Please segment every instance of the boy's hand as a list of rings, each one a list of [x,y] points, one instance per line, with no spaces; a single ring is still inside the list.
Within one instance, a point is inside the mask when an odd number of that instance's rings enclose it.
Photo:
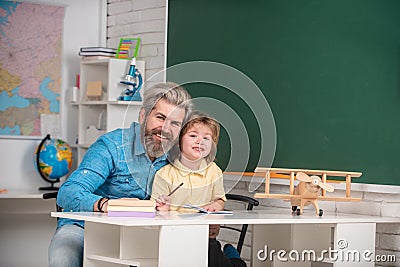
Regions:
[[[159,211],[169,211],[170,207],[170,202],[169,204],[170,198],[169,196],[161,195],[156,200],[156,209]]]
[[[209,227],[209,238],[216,238],[218,235],[220,231],[220,225],[214,225],[210,224]]]
[[[220,211],[224,209],[224,201],[220,199],[219,199],[217,200],[216,200],[207,205],[206,205],[202,207],[208,211]]]

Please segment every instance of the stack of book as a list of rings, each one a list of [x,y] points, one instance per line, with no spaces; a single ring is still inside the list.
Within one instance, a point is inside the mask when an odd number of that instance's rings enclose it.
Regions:
[[[100,59],[115,58],[117,53],[117,49],[112,48],[100,47],[81,47],[80,50],[79,55],[82,56],[82,60],[89,60]]]
[[[113,217],[154,217],[156,213],[156,200],[141,200],[134,198],[121,198],[119,199],[110,199],[108,202],[108,216]]]

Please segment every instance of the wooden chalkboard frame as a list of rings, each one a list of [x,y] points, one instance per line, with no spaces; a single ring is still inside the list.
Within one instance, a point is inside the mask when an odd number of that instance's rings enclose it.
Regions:
[[[364,173],[356,182],[374,184],[400,185],[398,155],[400,148],[400,120],[400,62],[399,58],[400,26],[400,1],[353,0],[350,6],[348,1],[319,1],[315,0],[295,1],[266,0],[249,3],[241,1],[199,1],[169,0],[167,66],[197,60],[221,62],[243,71],[261,88],[273,111],[277,129],[277,147],[273,166],[291,168],[318,169],[340,169]],[[199,92],[199,86],[189,85],[188,89],[195,97],[207,94],[220,99],[227,99],[219,88],[211,86]],[[256,166],[258,141],[251,138],[255,157],[250,160],[247,171],[253,171]],[[204,45],[204,35],[211,41],[211,45]],[[220,165],[224,167],[223,157],[217,155]],[[238,105],[237,112],[242,113],[243,106]],[[242,114],[244,121],[250,114]],[[229,146],[219,147],[220,152]]]

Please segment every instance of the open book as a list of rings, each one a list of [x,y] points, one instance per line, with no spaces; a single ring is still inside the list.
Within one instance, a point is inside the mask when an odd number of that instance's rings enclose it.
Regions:
[[[232,211],[228,211],[224,210],[220,211],[208,211],[205,209],[201,207],[193,205],[187,204],[186,204],[182,206],[184,208],[196,210],[201,213],[210,214],[219,214],[228,215],[232,215],[233,213]]]

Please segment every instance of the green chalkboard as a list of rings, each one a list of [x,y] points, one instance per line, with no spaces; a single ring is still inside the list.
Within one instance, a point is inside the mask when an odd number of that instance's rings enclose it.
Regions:
[[[169,0],[167,65],[171,66],[190,61],[210,61],[228,65],[242,72],[256,84],[268,102],[275,121],[276,133],[276,150],[272,165],[276,167],[354,171],[363,172],[362,178],[354,180],[364,183],[400,185],[400,5],[400,0],[266,0],[243,1],[232,0]],[[261,141],[268,138],[259,127],[252,108],[241,99],[240,95],[251,94],[246,87],[238,96],[220,85],[200,82],[185,85],[193,96],[214,98],[230,106],[244,122],[249,134],[250,154],[246,170],[252,172],[257,165],[267,166],[260,159]],[[229,170],[235,171],[235,166],[227,165],[234,147],[225,128],[221,135],[217,158],[222,169],[229,166]],[[229,80],[235,77],[227,75],[222,79]],[[175,78],[167,74],[167,80]],[[202,69],[197,75],[202,76]]]

